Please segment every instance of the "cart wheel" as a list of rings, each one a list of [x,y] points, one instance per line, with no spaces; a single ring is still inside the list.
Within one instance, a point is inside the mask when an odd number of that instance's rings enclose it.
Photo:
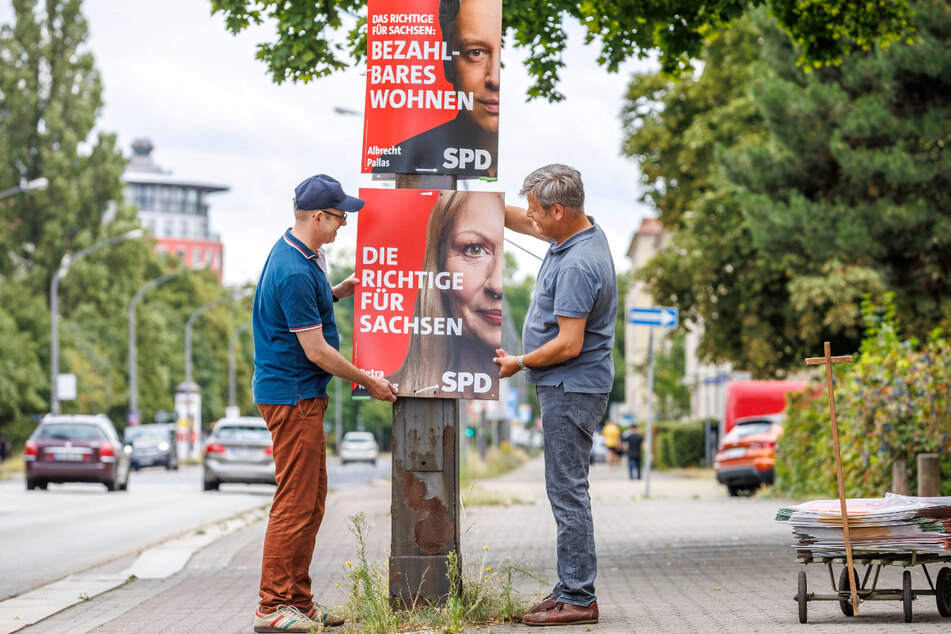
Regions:
[[[840,573],[838,587],[839,592],[850,592],[851,590],[848,571],[848,567],[844,566]],[[850,617],[854,616],[854,611],[850,600],[840,600],[839,605],[842,612],[845,616]],[[855,579],[859,579],[857,571],[853,568]],[[861,583],[859,583],[859,588],[861,588]]]
[[[903,574],[903,590],[902,594],[904,613],[904,620],[907,624],[912,621],[912,603],[913,599],[911,577],[911,573],[909,570],[905,570]]]
[[[799,621],[803,624],[807,622],[807,603],[808,599],[807,592],[807,580],[805,571],[800,571],[798,575],[798,591],[797,595],[799,616]]]
[[[951,617],[951,568],[947,567],[943,567],[939,572],[937,576],[935,590],[936,588],[936,597],[938,610],[941,616],[946,617]]]

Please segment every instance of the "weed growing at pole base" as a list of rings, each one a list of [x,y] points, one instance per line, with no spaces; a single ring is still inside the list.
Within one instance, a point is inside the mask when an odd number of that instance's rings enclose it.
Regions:
[[[345,570],[348,600],[341,610],[344,616],[360,626],[360,631],[372,634],[394,634],[401,631],[427,629],[460,634],[469,626],[518,620],[524,611],[524,606],[512,584],[514,576],[521,575],[545,583],[520,565],[501,565],[496,568],[487,565],[488,544],[483,547],[483,554],[478,566],[463,568],[454,552],[449,555],[446,573],[451,591],[445,606],[415,605],[403,610],[394,610],[389,603],[388,562],[370,562],[366,553],[367,536],[370,529],[365,515],[360,513],[350,517],[350,530],[358,542],[356,562],[346,562]]]

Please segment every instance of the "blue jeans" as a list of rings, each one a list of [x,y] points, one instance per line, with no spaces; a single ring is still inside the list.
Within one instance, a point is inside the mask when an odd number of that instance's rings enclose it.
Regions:
[[[575,605],[588,606],[595,600],[594,583],[597,573],[597,564],[590,498],[588,490],[589,457],[593,434],[606,409],[609,394],[591,394],[565,391],[563,387],[537,386],[536,390],[542,416],[544,443],[546,488],[557,528],[557,571],[559,580],[551,594],[559,601]]]
[[[628,460],[629,478],[633,480],[635,477],[635,468],[637,474],[636,479],[641,479],[641,458],[639,457],[628,456]]]

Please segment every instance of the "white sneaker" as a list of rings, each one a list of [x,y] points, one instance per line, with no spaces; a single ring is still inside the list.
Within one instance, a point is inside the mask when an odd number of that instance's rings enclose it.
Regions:
[[[267,614],[262,613],[259,607],[256,611],[254,622],[254,632],[261,633],[302,632],[318,631],[321,627],[320,623],[312,620],[306,616],[296,608],[291,606],[279,606],[274,612]]]

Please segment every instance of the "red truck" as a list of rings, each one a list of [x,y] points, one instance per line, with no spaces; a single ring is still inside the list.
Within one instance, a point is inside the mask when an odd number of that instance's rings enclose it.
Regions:
[[[719,483],[726,485],[731,496],[736,496],[742,493],[753,494],[763,483],[772,484],[775,476],[775,444],[784,431],[782,425],[787,393],[805,389],[808,383],[800,381],[774,381],[737,381],[728,384],[725,408],[723,429],[726,434],[720,442],[714,465]]]

